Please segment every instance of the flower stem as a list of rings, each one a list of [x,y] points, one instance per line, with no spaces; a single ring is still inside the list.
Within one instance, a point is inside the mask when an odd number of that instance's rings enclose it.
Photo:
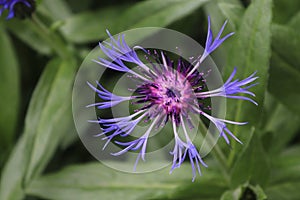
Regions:
[[[63,40],[63,39],[56,34],[53,34],[53,31],[49,30],[45,24],[38,18],[36,14],[34,14],[33,13],[31,22],[32,22],[34,30],[41,38],[45,40],[45,41],[53,50],[57,55],[63,59],[69,59],[71,56],[72,55],[70,49],[66,47],[68,47],[68,46]]]

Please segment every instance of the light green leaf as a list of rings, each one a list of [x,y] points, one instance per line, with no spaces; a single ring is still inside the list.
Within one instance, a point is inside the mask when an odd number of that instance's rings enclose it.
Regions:
[[[242,126],[235,126],[232,130],[241,140],[242,142],[246,143],[249,138],[250,128],[252,126],[258,127],[261,119],[264,99],[267,84],[270,52],[270,41],[271,33],[270,28],[272,12],[271,11],[271,0],[254,0],[247,9],[241,21],[240,27],[236,33],[230,40],[232,48],[229,50],[227,55],[228,61],[224,70],[226,79],[232,72],[234,66],[237,66],[237,71],[236,78],[243,79],[247,77],[256,71],[259,78],[258,80],[259,84],[249,90],[257,95],[254,99],[259,105],[257,106],[247,101],[233,99],[229,99],[228,107],[227,118],[236,121],[248,121],[249,124]],[[229,164],[231,165],[234,158],[234,154],[239,151],[244,147],[233,142],[233,149],[231,152]]]
[[[177,199],[196,199],[215,200],[219,200],[222,194],[228,187],[224,181],[220,180],[220,176],[219,179],[215,179],[211,180],[205,182],[205,181],[201,182],[198,184],[193,183],[185,184],[180,185],[172,194],[168,194],[166,195],[170,198],[165,197],[160,199],[164,200],[168,199],[172,200]]]
[[[54,60],[48,64],[33,94],[26,117],[25,124],[25,129],[21,138],[20,138],[5,167],[2,175],[0,187],[0,200],[13,200],[22,199],[24,195],[24,188],[31,178],[39,174],[55,148],[59,135],[65,133],[58,127],[64,127],[64,125],[59,125],[59,123],[63,124],[66,123],[65,112],[71,101],[70,93],[76,67],[72,60],[64,61],[58,60]],[[27,173],[27,181],[24,180]],[[52,131],[58,131],[56,133]]]
[[[83,12],[66,19],[63,23],[61,30],[63,34],[69,41],[77,43],[82,43],[96,41],[107,37],[106,29],[111,30],[109,31],[116,29],[115,24],[116,19],[120,16],[120,12],[128,6],[117,6],[104,8],[94,12],[88,11],[90,12]]]
[[[55,79],[50,83],[51,87],[49,91],[39,118],[39,122],[35,128],[35,137],[33,142],[31,156],[29,164],[27,170],[26,179],[26,183],[30,181],[33,177],[37,175],[42,171],[56,149],[56,148],[65,134],[71,134],[69,131],[73,124],[73,121],[71,107],[71,94],[76,68],[76,62],[70,60],[58,64]],[[32,124],[33,123],[26,120],[26,125]]]
[[[169,169],[165,169],[149,173],[139,174],[133,174],[120,172],[114,169],[109,168],[98,163],[92,163],[88,164],[68,167],[57,173],[52,174],[40,177],[33,181],[28,188],[26,192],[30,195],[48,199],[66,200],[70,199],[74,200],[89,199],[91,200],[100,198],[103,199],[111,200],[125,198],[126,200],[137,199],[160,199],[163,195],[167,200],[169,198],[182,199],[181,197],[191,196],[192,193],[201,193],[201,188],[198,182],[191,183],[190,164],[184,164],[178,169],[171,174],[169,174]],[[218,185],[223,188],[225,187],[220,180],[220,176],[215,173],[206,173],[201,177],[198,178],[204,187],[206,181],[211,180],[208,184],[209,185],[215,182],[215,190],[210,192],[210,191],[203,189],[203,193],[213,193],[214,197],[219,189]],[[219,181],[212,181],[217,179]]]
[[[38,5],[37,9],[38,12],[47,13],[48,17],[53,19],[51,20],[55,21],[58,20],[62,20],[71,16],[72,14],[71,10],[68,6],[67,2],[66,1],[56,0],[44,0]]]
[[[167,0],[163,1],[159,0],[151,0],[138,3],[134,6],[126,10],[123,14],[119,16],[119,20],[116,25],[122,30],[130,29],[135,28],[147,26],[164,27],[181,18],[191,13],[208,1],[206,0],[188,0],[184,1],[178,0]]]
[[[250,141],[245,147],[244,151],[240,153],[238,158],[233,167],[231,174],[231,184],[234,189],[239,185],[249,181],[253,185],[260,184],[258,185],[265,186],[268,181],[270,169],[270,166],[268,157],[264,150],[257,132],[253,133]]]
[[[140,2],[130,7],[127,5],[123,5],[104,8],[95,12],[91,12],[81,13],[70,18],[65,21],[65,25],[61,27],[62,32],[68,40],[78,43],[83,43],[95,41],[99,41],[99,40],[107,37],[105,30],[108,29],[113,34],[130,29],[148,26],[161,27],[165,27],[178,20],[186,16],[194,11],[209,0],[188,0],[184,1],[178,0],[167,0],[163,1],[157,0],[150,0],[148,1]]]
[[[5,31],[1,27],[0,32],[0,78],[1,82],[0,89],[1,98],[0,105],[0,147],[1,145],[0,151],[3,156],[8,153],[8,151],[12,144],[15,135],[19,110],[20,86],[20,81],[19,68],[16,56],[12,45],[10,39]],[[0,157],[0,167],[1,165],[1,155]]]

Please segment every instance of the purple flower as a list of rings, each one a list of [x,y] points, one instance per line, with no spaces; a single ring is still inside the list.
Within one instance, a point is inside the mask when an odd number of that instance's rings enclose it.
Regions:
[[[255,101],[250,98],[242,96],[238,96],[235,94],[248,94],[254,97],[256,95],[255,94],[247,90],[250,88],[256,85],[257,85],[257,83],[247,86],[246,85],[252,82],[258,78],[259,77],[255,77],[256,72],[255,72],[251,75],[245,79],[240,81],[237,79],[233,81],[232,80],[236,73],[237,68],[234,68],[234,70],[228,79],[223,86],[217,89],[211,91],[196,93],[197,97],[202,98],[212,97],[217,96],[221,96],[229,98],[240,99],[249,101],[256,105],[258,105]],[[243,87],[243,86],[245,86],[247,87]]]
[[[102,100],[106,100],[104,102],[100,102],[88,105],[87,107],[96,106],[98,107],[96,108],[102,109],[109,108],[114,106],[124,101],[127,101],[132,99],[135,97],[124,97],[115,95],[110,92],[104,88],[103,87],[100,83],[96,82],[99,89],[98,89],[92,85],[88,82],[87,83],[98,95]]]
[[[188,155],[191,164],[193,177],[192,179],[193,183],[196,177],[196,170],[201,175],[200,164],[205,167],[207,167],[207,166],[201,158],[197,149],[193,144],[188,134],[183,120],[181,115],[181,120],[186,142],[182,141],[177,132],[176,124],[173,119],[173,128],[175,141],[174,150],[169,154],[173,155],[173,163],[171,168],[170,173],[176,168],[179,168],[186,157]]]
[[[35,6],[34,5],[34,0],[0,0],[0,17],[4,11],[7,10],[8,10],[8,14],[6,18],[6,19],[10,19],[17,16],[21,18],[23,18],[29,15],[33,12]]]
[[[222,38],[220,38],[227,23],[227,21],[225,21],[225,23],[223,25],[216,38],[213,41],[213,35],[212,31],[210,27],[211,27],[210,17],[208,17],[208,31],[205,48],[204,52],[201,59],[203,60],[211,53],[217,48],[228,38],[234,34],[233,32],[228,34]]]
[[[255,73],[243,80],[232,80],[236,73],[236,67],[230,76],[223,86],[214,90],[206,91],[205,86],[205,75],[197,70],[206,57],[225,41],[232,33],[220,38],[226,24],[226,21],[214,40],[210,26],[210,19],[208,19],[208,33],[204,52],[202,56],[194,60],[195,66],[179,58],[176,63],[169,59],[164,52],[151,51],[138,46],[131,48],[126,44],[124,34],[115,39],[108,33],[111,41],[98,44],[108,58],[100,58],[94,61],[107,68],[121,72],[125,72],[131,74],[133,78],[140,81],[132,96],[126,97],[113,94],[107,90],[99,83],[95,86],[89,83],[88,84],[92,89],[103,101],[88,105],[88,107],[95,106],[99,109],[105,109],[110,108],[125,101],[129,101],[139,107],[134,113],[128,116],[116,118],[92,120],[91,122],[100,124],[103,132],[95,136],[104,136],[103,139],[107,141],[104,147],[109,143],[112,142],[124,147],[121,151],[112,153],[115,157],[130,151],[139,151],[134,168],[135,169],[140,158],[145,161],[147,149],[147,143],[154,128],[156,128],[170,122],[172,124],[175,144],[173,149],[170,153],[173,157],[173,162],[170,173],[177,168],[179,168],[186,158],[189,158],[192,169],[193,179],[194,182],[197,170],[201,175],[201,166],[207,167],[200,154],[189,135],[189,130],[193,129],[195,125],[190,119],[190,116],[195,113],[208,119],[217,129],[220,136],[230,145],[230,138],[242,143],[227,127],[226,124],[243,125],[247,122],[236,122],[214,117],[204,111],[208,110],[201,101],[218,96],[250,101],[257,105],[256,102],[248,97],[241,96],[241,94],[247,94],[251,96],[256,96],[251,92],[247,90],[256,84],[248,85],[256,80]],[[119,137],[128,138],[139,123],[143,123],[145,121],[151,121],[148,129],[139,137],[128,142],[119,142]],[[141,50],[148,62],[150,67],[143,63],[138,57],[137,50]],[[127,63],[131,63],[138,66],[138,71],[128,67]],[[183,135],[178,134],[178,127],[182,127]]]

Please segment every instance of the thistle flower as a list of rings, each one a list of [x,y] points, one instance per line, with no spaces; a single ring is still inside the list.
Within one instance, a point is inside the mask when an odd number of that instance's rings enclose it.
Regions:
[[[102,139],[107,141],[103,148],[112,142],[124,147],[120,152],[112,152],[112,155],[117,156],[125,153],[129,151],[139,151],[134,168],[135,169],[140,158],[145,161],[147,143],[152,131],[159,126],[163,126],[168,123],[172,123],[175,144],[172,152],[169,153],[173,156],[173,162],[170,173],[176,168],[180,167],[185,159],[189,158],[192,167],[193,181],[195,180],[197,170],[201,176],[201,166],[207,167],[200,154],[189,135],[189,130],[194,128],[193,122],[191,121],[190,116],[195,113],[208,119],[217,129],[220,137],[224,138],[225,142],[229,144],[231,138],[240,143],[242,142],[227,128],[227,124],[243,125],[247,122],[236,122],[215,117],[206,112],[206,107],[201,102],[208,98],[219,97],[231,98],[249,101],[257,105],[256,101],[241,95],[243,94],[254,96],[254,94],[247,90],[256,84],[248,85],[256,80],[255,73],[243,80],[233,80],[237,70],[236,67],[230,76],[222,87],[207,91],[205,87],[206,76],[197,70],[205,59],[228,38],[234,34],[230,33],[222,38],[221,36],[226,24],[226,21],[214,40],[210,25],[210,18],[208,18],[208,31],[205,48],[203,55],[194,60],[194,65],[187,62],[180,58],[176,63],[169,59],[164,52],[152,51],[144,49],[138,46],[131,48],[126,44],[124,35],[119,35],[117,39],[113,38],[107,30],[111,42],[104,42],[99,44],[101,50],[110,59],[98,58],[95,62],[109,69],[121,72],[125,72],[132,75],[132,77],[140,82],[132,96],[119,96],[110,92],[106,89],[98,81],[94,87],[91,83],[87,83],[102,100],[87,106],[88,107],[95,106],[99,109],[105,109],[110,108],[125,101],[130,101],[140,107],[131,115],[117,118],[105,119],[99,118],[90,122],[100,124],[103,132],[95,136],[104,136]],[[129,137],[139,122],[140,124],[144,121],[151,121],[148,129],[137,139],[127,142],[118,141],[118,137]],[[148,62],[152,67],[149,67],[138,57],[137,50],[142,50]],[[128,62],[138,66],[138,71],[128,67]],[[178,135],[178,130],[181,127],[185,136]]]
[[[35,8],[35,4],[34,0],[0,0],[0,17],[4,11],[7,10],[8,10],[8,14],[6,18],[6,19],[10,19],[14,17],[24,18],[24,17],[28,16],[32,13]]]

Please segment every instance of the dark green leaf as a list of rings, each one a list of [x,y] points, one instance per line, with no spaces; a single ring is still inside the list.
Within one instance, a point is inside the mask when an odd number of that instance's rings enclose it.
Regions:
[[[295,13],[299,11],[300,5],[300,1],[294,1],[278,0],[274,0],[273,13],[274,11],[274,17],[273,21],[277,23],[284,24],[288,22],[289,20]]]
[[[273,200],[299,200],[300,194],[300,189],[299,191],[300,186],[300,182],[286,182],[288,183],[284,183],[272,186],[268,188],[267,187],[266,193],[268,197],[268,199]]]
[[[239,156],[233,167],[231,174],[231,184],[234,189],[239,185],[249,181],[253,185],[258,184],[264,186],[268,181],[269,176],[270,168],[268,157],[264,150],[257,132],[252,134],[250,142],[246,145],[244,150]]]
[[[281,102],[291,111],[299,116],[300,112],[300,107],[297,105],[300,100],[300,94],[298,88],[299,83],[300,85],[300,65],[299,67],[300,60],[299,56],[300,52],[300,40],[298,31],[291,28],[287,26],[277,25],[273,25],[272,28],[273,37],[273,41],[272,46],[274,50],[271,60],[270,76],[269,85],[269,91]],[[296,23],[296,18],[293,23]]]
[[[300,71],[300,65],[299,67],[300,59],[299,55],[300,53],[300,41],[299,32],[298,32],[287,26],[277,25],[276,24],[272,26],[272,38],[273,42],[272,43],[272,47],[277,54],[283,59],[285,60],[285,62],[291,65],[298,71]]]
[[[0,107],[0,139],[1,137],[0,144],[1,148],[0,149],[2,154],[8,153],[8,148],[11,147],[15,134],[19,109],[20,87],[19,83],[20,79],[19,70],[17,59],[12,45],[10,39],[4,30],[0,28],[0,79],[2,84],[0,84],[0,92],[1,96]],[[1,157],[0,159],[0,166],[1,164]]]
[[[71,104],[70,95],[74,72],[75,72],[76,68],[72,60],[67,61],[53,60],[46,68],[34,92],[30,103],[28,112],[26,117],[24,133],[19,140],[6,165],[2,176],[0,188],[0,200],[13,200],[22,199],[24,192],[24,188],[31,178],[37,175],[48,160],[55,147],[60,134],[67,133],[64,128],[60,129],[58,127],[64,127],[64,125],[57,125],[60,123],[66,123],[65,113]],[[28,179],[25,181],[25,176]],[[56,133],[52,131],[58,131]]]
[[[271,11],[271,0],[254,0],[247,9],[241,21],[240,27],[234,36],[228,40],[230,40],[232,48],[229,50],[227,55],[228,61],[224,71],[227,78],[232,72],[234,66],[237,66],[237,72],[236,77],[241,80],[247,77],[251,74],[257,71],[258,80],[259,84],[250,89],[256,96],[255,100],[260,106],[256,106],[248,101],[236,100],[229,100],[229,106],[227,114],[227,118],[236,121],[249,121],[249,125],[239,126],[234,126],[233,133],[238,135],[242,142],[246,143],[249,138],[250,126],[258,127],[261,120],[264,97],[267,84],[268,75],[267,74],[269,65],[270,49],[270,28],[272,12]],[[239,145],[237,147],[234,143],[230,158],[230,165],[232,162],[234,153],[239,152],[243,146]]]
[[[265,113],[263,125],[263,130],[264,134],[263,137],[265,142],[264,143],[268,152],[276,158],[281,150],[291,141],[293,137],[297,134],[300,127],[300,119],[295,114],[290,111],[276,100],[268,93],[266,96],[265,107]]]
[[[274,183],[279,183],[293,181],[300,181],[300,157],[299,159],[300,151],[300,146],[298,145],[299,146],[291,147],[289,148],[273,159],[272,164],[273,169],[272,170],[271,182]]]
[[[269,84],[268,88],[271,94],[275,97],[290,110],[290,111],[299,116],[300,110],[300,106],[299,108],[298,103],[300,100],[300,96],[299,92],[298,87],[300,84],[300,72],[296,68],[289,64],[278,55],[277,53],[273,52],[271,62],[270,75]]]
[[[298,12],[289,22],[288,24],[290,28],[291,28],[298,32],[300,31],[300,12]]]
[[[273,36],[273,41],[272,45],[274,49],[271,60],[270,77],[268,89],[277,99],[293,112],[299,116],[300,111],[300,107],[297,105],[300,99],[300,95],[298,91],[298,86],[300,82],[300,61],[299,57],[300,49],[300,40],[298,32],[288,27],[277,25],[272,26]]]

